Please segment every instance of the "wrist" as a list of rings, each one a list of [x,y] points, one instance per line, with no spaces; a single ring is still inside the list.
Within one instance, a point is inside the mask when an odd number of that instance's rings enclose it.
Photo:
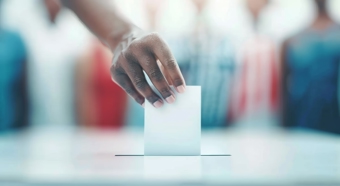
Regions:
[[[119,45],[121,43],[126,40],[131,40],[128,38],[132,38],[137,33],[141,31],[141,29],[134,25],[127,25],[129,26],[121,27],[121,29],[117,29],[109,34],[106,40],[106,45],[110,48],[113,53]]]

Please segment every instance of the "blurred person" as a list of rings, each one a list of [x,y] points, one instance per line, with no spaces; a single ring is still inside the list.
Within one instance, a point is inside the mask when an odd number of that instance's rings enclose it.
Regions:
[[[74,92],[73,87],[74,68],[76,60],[85,45],[86,41],[82,35],[81,24],[77,25],[78,20],[66,12],[62,10],[62,5],[60,1],[56,0],[40,0],[36,1],[26,1],[21,3],[28,9],[22,12],[24,21],[20,24],[23,25],[22,31],[26,39],[30,57],[28,68],[30,101],[31,105],[30,116],[30,122],[33,127],[40,126],[49,126],[58,127],[73,126],[75,123],[74,102],[73,97]],[[25,25],[25,22],[29,24],[29,26]]]
[[[196,10],[194,26],[188,35],[182,36],[171,42],[171,47],[178,61],[188,85],[200,85],[202,89],[202,100],[201,123],[203,128],[214,128],[225,127],[227,124],[227,117],[231,82],[234,66],[234,53],[233,48],[230,43],[225,37],[225,35],[220,33],[209,24],[206,8],[208,1],[206,0],[191,0]]]
[[[279,68],[277,47],[274,41],[266,34],[262,33],[259,26],[261,14],[271,1],[268,0],[245,0],[245,6],[250,15],[252,21],[251,28],[251,34],[244,42],[240,51],[240,66],[236,75],[233,93],[230,116],[233,122],[253,125],[255,122],[259,123],[255,126],[272,124],[277,118],[279,99]]]
[[[340,36],[340,26],[330,16],[327,10],[327,0],[313,0],[316,6],[317,12],[316,18],[310,26],[302,31],[298,34],[288,39],[284,44],[282,48],[282,69],[283,79],[282,83],[283,107],[283,126],[290,126],[310,128],[318,130],[336,133],[340,134],[340,122],[338,98],[339,84]]]
[[[101,43],[93,42],[88,50],[82,56],[77,64],[75,76],[76,97],[75,95],[78,123],[82,125],[106,129],[107,128],[120,128],[125,124],[125,120],[127,101],[127,96],[123,90],[117,85],[112,82],[109,69],[111,62],[112,55],[110,51],[104,47]]]
[[[0,21],[0,131],[4,131],[10,129],[25,127],[28,123],[28,107],[26,85],[27,78],[26,74],[27,58],[27,53],[25,44],[20,34],[14,31],[4,28]],[[1,0],[0,2],[0,8],[1,6]]]

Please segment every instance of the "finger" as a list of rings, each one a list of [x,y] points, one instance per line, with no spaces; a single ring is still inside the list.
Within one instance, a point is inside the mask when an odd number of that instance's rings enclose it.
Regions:
[[[127,74],[123,73],[125,72],[120,72],[113,70],[111,70],[112,80],[117,84],[130,96],[138,103],[143,107],[144,107],[145,98],[137,91]]]
[[[158,42],[153,42],[153,51],[156,56],[160,61],[164,67],[165,69],[169,74],[176,89],[179,93],[183,93],[185,90],[185,82],[181,72],[177,63],[167,44],[159,37],[155,36],[156,37],[152,40]]]
[[[149,77],[153,84],[167,102],[171,104],[175,101],[175,95],[172,91],[170,87],[164,77],[158,65],[157,64],[155,57],[149,52],[143,52],[145,53],[141,53],[137,56],[139,63]]]
[[[167,69],[166,71],[164,67],[159,60],[157,60],[157,63],[160,68],[160,69],[162,73],[165,77],[165,78],[170,86],[173,86],[173,83],[171,78],[168,72],[167,73]]]
[[[124,54],[126,62],[122,63],[125,70],[137,91],[143,95],[154,107],[158,108],[162,106],[163,106],[163,101],[151,88],[147,82],[145,77],[143,71],[142,67],[138,63],[136,59],[136,58],[129,54]]]

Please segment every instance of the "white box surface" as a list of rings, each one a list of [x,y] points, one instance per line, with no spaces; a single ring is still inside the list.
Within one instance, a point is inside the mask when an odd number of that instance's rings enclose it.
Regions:
[[[193,156],[200,155],[201,123],[201,86],[187,86],[184,94],[176,94],[176,100],[174,104],[169,104],[164,101],[164,105],[160,108],[156,109],[151,104],[146,101],[145,106],[145,115],[144,138],[144,154],[147,156]]]

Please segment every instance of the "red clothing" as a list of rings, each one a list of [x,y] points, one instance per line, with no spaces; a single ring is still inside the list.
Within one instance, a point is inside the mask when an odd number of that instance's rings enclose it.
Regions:
[[[110,70],[108,63],[110,63],[111,59],[107,58],[104,49],[99,45],[94,46],[93,61],[93,68],[92,77],[93,97],[93,101],[95,106],[94,110],[95,116],[95,125],[102,128],[115,128],[123,126],[125,122],[125,118],[127,103],[127,96],[125,92],[116,84],[111,80]]]
[[[240,83],[236,83],[236,90],[233,97],[235,98],[232,107],[232,115],[233,119],[237,119],[246,115],[256,115],[257,112],[264,109],[270,112],[274,113],[277,111],[279,99],[279,72],[277,54],[274,43],[269,40],[269,39],[261,37],[257,37],[246,44],[243,52],[242,59],[241,71],[238,79]]]

